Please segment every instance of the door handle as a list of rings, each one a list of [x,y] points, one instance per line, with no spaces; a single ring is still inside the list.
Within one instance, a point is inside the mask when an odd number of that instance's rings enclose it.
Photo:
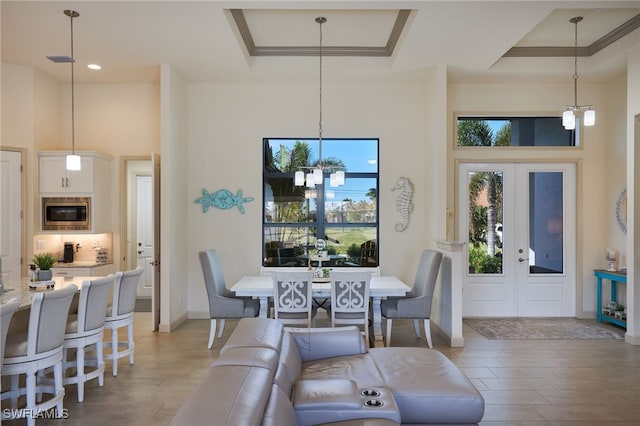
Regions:
[[[530,259],[526,258],[523,258],[521,257],[519,258],[518,259],[519,262],[523,262]]]
[[[145,251],[141,250],[138,250],[137,253],[139,255],[143,253]]]

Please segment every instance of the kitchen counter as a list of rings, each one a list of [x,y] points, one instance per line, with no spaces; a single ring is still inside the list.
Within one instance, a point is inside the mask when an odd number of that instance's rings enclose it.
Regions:
[[[113,265],[109,262],[103,263],[98,263],[94,261],[75,261],[69,263],[59,262],[54,265],[54,268],[89,268],[107,265]]]
[[[111,273],[116,273],[116,265],[112,263],[98,263],[94,261],[77,261],[70,263],[58,263],[51,269],[54,277],[83,276],[105,276]]]
[[[74,283],[79,288],[81,288],[84,281],[91,281],[100,277],[86,277],[82,276],[80,277],[54,277],[52,281],[53,285],[53,288],[40,287],[38,288],[31,288],[29,279],[25,278],[18,280],[11,280],[5,283],[4,287],[4,291],[0,296],[0,303],[4,304],[13,299],[18,299],[20,302],[20,310],[30,308],[34,293],[44,291],[51,291],[54,289],[60,289]]]

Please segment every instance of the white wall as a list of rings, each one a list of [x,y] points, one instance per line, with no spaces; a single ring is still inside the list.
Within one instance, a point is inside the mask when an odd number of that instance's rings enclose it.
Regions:
[[[317,88],[307,84],[190,84],[189,89],[189,151],[188,216],[190,242],[188,257],[189,313],[191,317],[208,315],[207,300],[197,251],[217,247],[224,266],[227,285],[231,285],[243,275],[259,273],[261,261],[262,187],[262,137],[316,137],[318,116]],[[438,201],[428,180],[443,160],[429,154],[441,143],[442,128],[433,138],[426,124],[428,91],[424,84],[324,84],[323,137],[380,137],[380,256],[382,273],[397,275],[411,283],[421,250],[438,238],[426,231],[435,227],[424,218],[444,203]],[[199,197],[203,188],[211,192],[225,188],[235,193],[242,188],[244,197],[254,197],[254,201],[244,205],[247,214],[242,215],[236,208],[221,210],[211,207],[206,214],[194,200]],[[401,219],[395,208],[396,194],[389,189],[400,175],[410,178],[414,185],[414,210],[408,230],[399,234],[394,229],[394,224]]]
[[[619,252],[618,266],[626,266],[628,262],[626,243],[626,236],[617,224],[615,206],[621,191],[626,188],[626,182],[627,132],[626,122],[627,118],[627,78],[626,73],[604,84],[608,94],[606,105],[601,116],[605,119],[608,126],[607,149],[605,150],[606,170],[603,176],[606,182],[605,197],[603,201],[603,207],[605,211],[607,236],[607,247]],[[599,267],[606,267],[605,255],[601,252],[601,261]],[[620,301],[626,304],[626,298],[623,294],[624,299]]]
[[[0,146],[14,148],[22,151],[24,182],[23,194],[25,235],[22,242],[23,258],[30,258],[33,252],[33,242],[31,236],[38,231],[39,207],[37,166],[38,168],[37,152],[59,141],[59,86],[53,80],[31,68],[12,64],[2,63],[1,68],[1,95],[2,108],[0,128],[1,132]],[[24,262],[23,272],[26,276],[28,262]]]
[[[188,216],[189,210],[187,185],[188,177],[192,170],[187,160],[190,149],[186,142],[188,133],[187,128],[189,110],[187,104],[187,85],[178,73],[169,65],[161,65],[161,76],[162,97],[161,106],[161,135],[162,139],[160,156],[161,168],[160,174],[161,188],[160,204],[161,240],[160,318],[159,331],[169,332],[186,319],[187,285],[189,254]]]

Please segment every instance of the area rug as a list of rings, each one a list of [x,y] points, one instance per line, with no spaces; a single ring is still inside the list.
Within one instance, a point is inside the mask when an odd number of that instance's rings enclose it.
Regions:
[[[624,334],[623,330],[599,324],[594,320],[569,318],[464,318],[464,323],[488,339],[493,340],[588,340],[611,339],[622,339]]]

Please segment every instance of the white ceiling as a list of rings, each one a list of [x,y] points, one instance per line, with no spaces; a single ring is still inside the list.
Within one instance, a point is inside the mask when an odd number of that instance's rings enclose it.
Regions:
[[[427,68],[439,64],[449,65],[451,79],[479,80],[486,79],[537,79],[567,81],[573,73],[573,57],[501,57],[513,47],[573,47],[575,26],[568,21],[575,16],[585,17],[578,27],[578,45],[589,46],[640,13],[640,1],[548,1],[544,0],[524,1],[357,1],[266,0],[244,1],[0,1],[1,24],[1,61],[33,67],[60,81],[70,81],[70,65],[52,63],[46,56],[70,54],[70,24],[62,10],[73,9],[81,14],[74,20],[75,74],[76,82],[157,82],[160,64],[170,64],[189,82],[277,82],[317,80],[317,56],[250,56],[230,9],[241,9],[256,46],[317,46],[319,33],[315,17],[324,15],[328,21],[323,26],[324,46],[384,46],[399,10],[412,10],[391,57],[329,56],[324,59],[326,80],[359,81],[364,79],[401,81],[420,79]],[[579,58],[580,79],[602,80],[624,71],[626,51],[640,42],[640,29],[636,29],[595,54]],[[90,72],[85,66],[97,62],[104,69]]]

